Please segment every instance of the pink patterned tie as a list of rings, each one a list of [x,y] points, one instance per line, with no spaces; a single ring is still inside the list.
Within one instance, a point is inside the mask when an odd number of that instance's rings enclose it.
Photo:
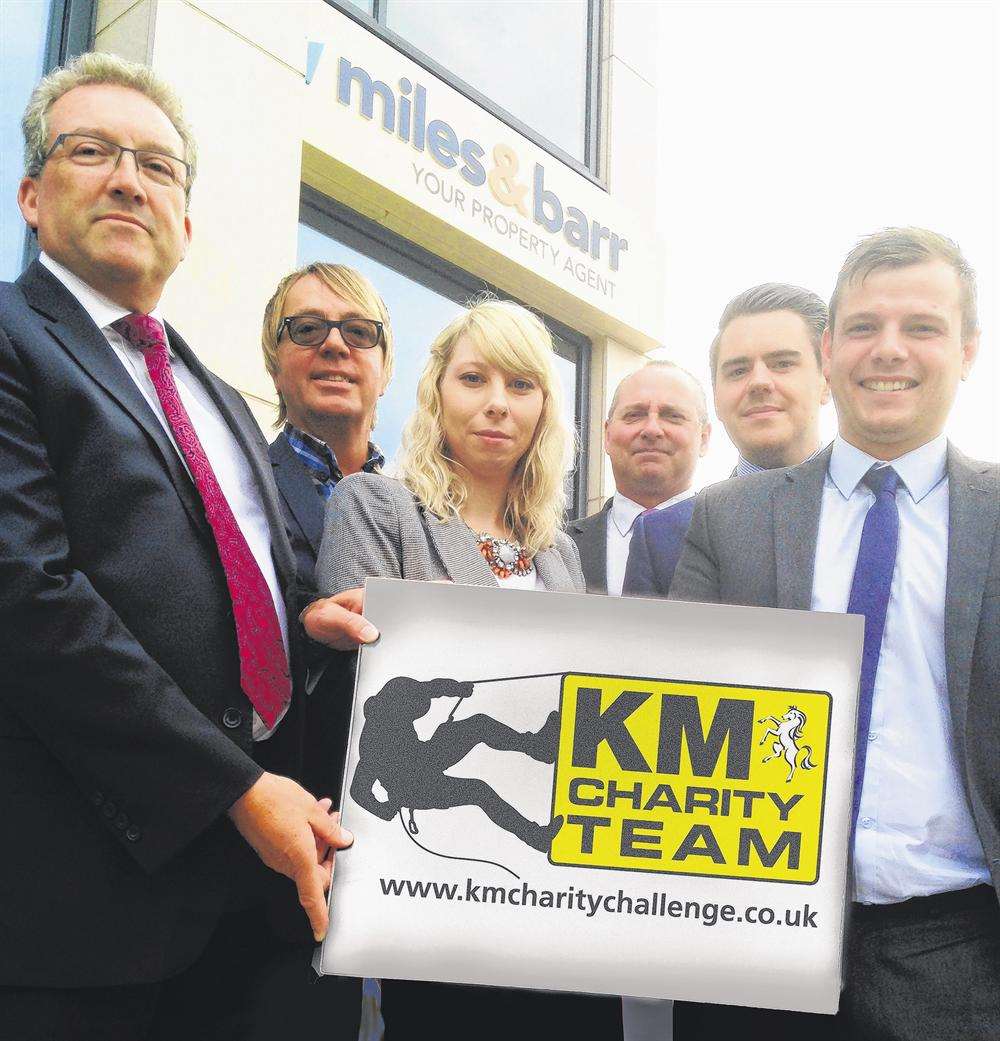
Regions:
[[[290,676],[278,618],[269,588],[226,499],[180,397],[171,371],[164,329],[156,319],[140,314],[129,314],[111,326],[142,352],[156,393],[203,502],[207,519],[212,529],[232,601],[240,661],[242,689],[267,727],[273,728],[281,711],[290,698]]]

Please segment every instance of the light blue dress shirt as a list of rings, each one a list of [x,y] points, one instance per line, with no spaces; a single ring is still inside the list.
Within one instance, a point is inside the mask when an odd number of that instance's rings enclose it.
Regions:
[[[968,803],[955,750],[948,696],[944,632],[949,494],[946,466],[947,443],[943,435],[891,462],[901,479],[896,498],[899,515],[899,542],[874,693],[870,732],[858,738],[869,742],[854,848],[855,900],[863,903],[895,903],[912,897],[959,890],[990,880],[985,858]],[[837,437],[824,486],[816,552],[811,608],[817,611],[846,612],[864,519],[875,497],[861,479],[877,460]]]

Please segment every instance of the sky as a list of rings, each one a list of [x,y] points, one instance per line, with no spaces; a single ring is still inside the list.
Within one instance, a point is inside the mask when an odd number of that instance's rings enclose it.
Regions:
[[[1000,460],[1000,361],[997,356],[996,15],[991,4],[680,4],[660,4],[658,224],[666,250],[665,308],[666,356],[688,367],[709,386],[707,350],[726,302],[742,290],[769,280],[806,286],[828,299],[843,258],[858,239],[887,225],[922,225],[955,239],[978,274],[982,337],[979,357],[969,381],[962,385],[947,431],[960,449],[978,458]],[[698,473],[698,485],[727,477],[736,456],[721,424],[715,422],[711,447]],[[832,404],[823,411],[823,435],[832,438],[837,424]]]

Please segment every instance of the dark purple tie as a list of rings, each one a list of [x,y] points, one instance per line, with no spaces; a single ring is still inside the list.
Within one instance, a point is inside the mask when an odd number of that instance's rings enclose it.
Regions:
[[[168,422],[202,499],[207,519],[213,532],[232,602],[239,653],[242,689],[267,727],[272,729],[291,694],[289,670],[279,622],[270,590],[225,497],[178,392],[171,369],[164,330],[158,321],[147,315],[131,314],[113,323],[112,327],[143,353],[147,369]]]
[[[897,551],[899,520],[895,496],[899,481],[898,473],[890,466],[874,466],[864,476],[863,481],[874,493],[876,497],[865,518],[847,609],[848,613],[862,614],[865,618],[865,626],[858,709],[852,820],[852,837],[856,826],[860,804],[873,702],[873,696]]]

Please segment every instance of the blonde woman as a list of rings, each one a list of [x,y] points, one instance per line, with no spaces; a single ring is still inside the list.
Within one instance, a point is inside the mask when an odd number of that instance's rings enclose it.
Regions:
[[[329,502],[317,570],[318,588],[334,595],[354,590],[370,576],[562,591],[585,591],[576,545],[561,530],[565,499],[563,482],[573,439],[563,419],[551,337],[538,317],[516,304],[487,299],[460,315],[435,339],[417,391],[418,406],[405,431],[398,479],[361,473],[342,480]],[[382,1002],[387,1037],[394,1039],[506,1038],[515,1033],[526,1041],[562,1036],[611,1039],[622,1037],[620,999],[386,980]],[[507,820],[496,807],[491,815],[510,829],[544,827]],[[530,743],[534,735],[513,735]],[[551,835],[537,835],[546,847]]]
[[[341,482],[331,500],[316,570],[319,589],[335,594],[360,585],[370,576],[425,580],[450,579],[461,583],[583,592],[583,578],[575,545],[561,530],[565,498],[563,483],[572,437],[561,416],[561,399],[550,336],[541,321],[528,310],[509,302],[488,299],[459,316],[436,338],[417,388],[418,407],[406,428],[398,481],[380,475],[358,474]]]

